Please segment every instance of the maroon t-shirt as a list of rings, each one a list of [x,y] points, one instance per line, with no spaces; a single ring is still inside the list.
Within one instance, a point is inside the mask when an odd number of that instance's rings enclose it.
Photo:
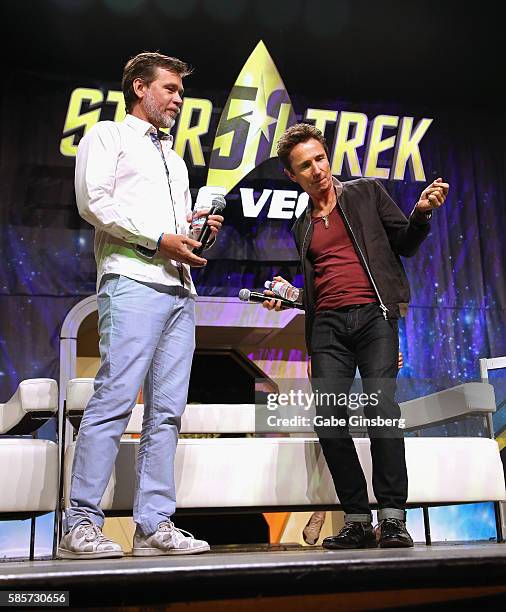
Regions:
[[[341,215],[336,206],[328,216],[328,228],[326,228],[323,218],[313,218],[314,229],[309,249],[309,255],[314,267],[314,275],[316,302],[316,312],[376,301],[376,296],[370,281],[354,247]]]

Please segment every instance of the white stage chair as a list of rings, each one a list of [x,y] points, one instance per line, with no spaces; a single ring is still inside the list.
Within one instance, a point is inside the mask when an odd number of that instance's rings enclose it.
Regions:
[[[55,380],[43,378],[25,380],[20,383],[15,393],[6,403],[0,404],[0,486],[2,493],[0,497],[0,520],[18,520],[31,519],[30,560],[34,559],[35,527],[36,517],[51,512],[55,512],[55,533],[53,541],[53,556],[56,549],[56,510],[59,489],[58,485],[59,471],[58,445],[53,441],[34,438],[36,430],[50,419],[56,417],[58,409],[58,387]]]
[[[489,372],[494,371],[502,371],[506,380],[506,357],[498,357],[496,358],[483,358],[479,360],[481,380],[487,384],[489,381]],[[502,502],[495,503],[496,519],[501,522],[502,528],[503,538],[506,536],[506,503]],[[492,413],[487,416],[487,423],[489,435],[492,439],[496,434],[492,417]],[[506,436],[504,428],[500,437],[504,440]],[[500,434],[501,432],[496,432]]]
[[[247,511],[307,510],[326,507],[335,509],[339,504],[318,440],[313,435],[305,437],[275,437],[271,435],[258,437],[184,438],[178,444],[175,463],[178,510]],[[505,500],[506,496],[503,471],[496,440],[480,437],[417,437],[406,437],[406,456],[409,478],[408,506],[425,508],[429,506]],[[401,404],[402,417],[406,420],[406,431],[414,431],[471,416],[485,416],[495,411],[494,392],[492,386],[484,383],[468,383]],[[255,432],[255,406],[250,404],[236,405],[189,404],[183,417],[181,433],[200,434],[204,433],[241,434]],[[111,515],[130,514],[132,509],[136,454],[139,440],[123,438],[114,471],[102,501],[102,509]],[[69,417],[76,425],[93,391],[93,379],[73,379],[68,383],[66,404]],[[372,487],[372,468],[368,438],[356,438],[355,443],[368,484],[370,504],[376,503]],[[67,502],[74,443],[66,449],[64,475],[64,495]],[[143,406],[136,405],[126,431],[131,434],[140,432]],[[426,522],[426,540],[430,544],[430,529]],[[501,540],[500,523],[496,525]]]

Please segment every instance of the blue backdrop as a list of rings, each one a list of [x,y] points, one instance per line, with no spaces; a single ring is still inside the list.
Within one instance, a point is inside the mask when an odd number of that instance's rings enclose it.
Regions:
[[[484,115],[422,107],[399,108],[394,102],[367,104],[338,98],[325,100],[294,94],[290,97],[299,120],[308,107],[363,112],[369,117],[386,113],[435,119],[420,145],[428,183],[440,175],[451,184],[450,195],[443,209],[434,214],[431,234],[414,258],[404,261],[413,293],[408,317],[400,323],[401,343],[406,365],[401,375],[437,380],[446,379],[455,383],[479,378],[478,358],[506,354],[504,329],[506,300],[504,269],[506,217],[505,184],[504,121],[502,115]],[[0,271],[0,399],[5,402],[22,379],[33,377],[58,377],[59,333],[63,320],[74,304],[95,291],[95,268],[93,256],[93,229],[77,216],[73,186],[74,159],[60,154],[60,141],[70,95],[75,87],[118,89],[118,83],[106,84],[87,79],[66,79],[20,73],[14,74],[9,88],[0,94],[0,207],[2,262]],[[255,219],[244,219],[238,189],[252,186],[257,199],[263,189],[295,189],[285,179],[276,160],[271,158],[253,170],[227,195],[228,205],[225,225],[218,245],[211,251],[208,267],[193,274],[199,294],[236,296],[241,287],[262,288],[264,280],[278,272],[301,286],[302,280],[288,220],[268,219],[266,209]],[[222,91],[197,91],[188,82],[186,95],[212,100],[214,107],[208,134],[201,139],[207,163],[220,113],[229,93]],[[408,215],[425,183],[411,181],[409,174],[404,181],[384,181],[386,189]],[[206,179],[206,167],[194,166],[189,153],[185,154],[194,197]],[[384,165],[391,161],[391,152],[379,158]],[[333,126],[325,134],[333,142]],[[108,117],[105,104],[101,118]],[[359,160],[363,160],[363,150],[359,149]]]

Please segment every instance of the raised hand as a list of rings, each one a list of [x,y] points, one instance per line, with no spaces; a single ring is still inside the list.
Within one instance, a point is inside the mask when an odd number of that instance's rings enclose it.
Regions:
[[[422,213],[427,213],[443,205],[448,194],[449,188],[449,184],[445,182],[444,183],[442,178],[438,178],[429,185],[429,186],[425,188],[421,195],[419,200],[416,205],[415,209]]]

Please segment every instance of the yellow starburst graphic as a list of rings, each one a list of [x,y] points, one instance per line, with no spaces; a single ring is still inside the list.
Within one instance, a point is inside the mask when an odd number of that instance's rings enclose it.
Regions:
[[[295,116],[291,102],[281,77],[264,43],[260,41],[246,62],[236,80],[220,118],[212,150],[207,180],[207,186],[223,187],[226,193],[230,192],[243,178],[264,161],[276,155],[276,147],[277,141],[286,128],[294,122]]]

